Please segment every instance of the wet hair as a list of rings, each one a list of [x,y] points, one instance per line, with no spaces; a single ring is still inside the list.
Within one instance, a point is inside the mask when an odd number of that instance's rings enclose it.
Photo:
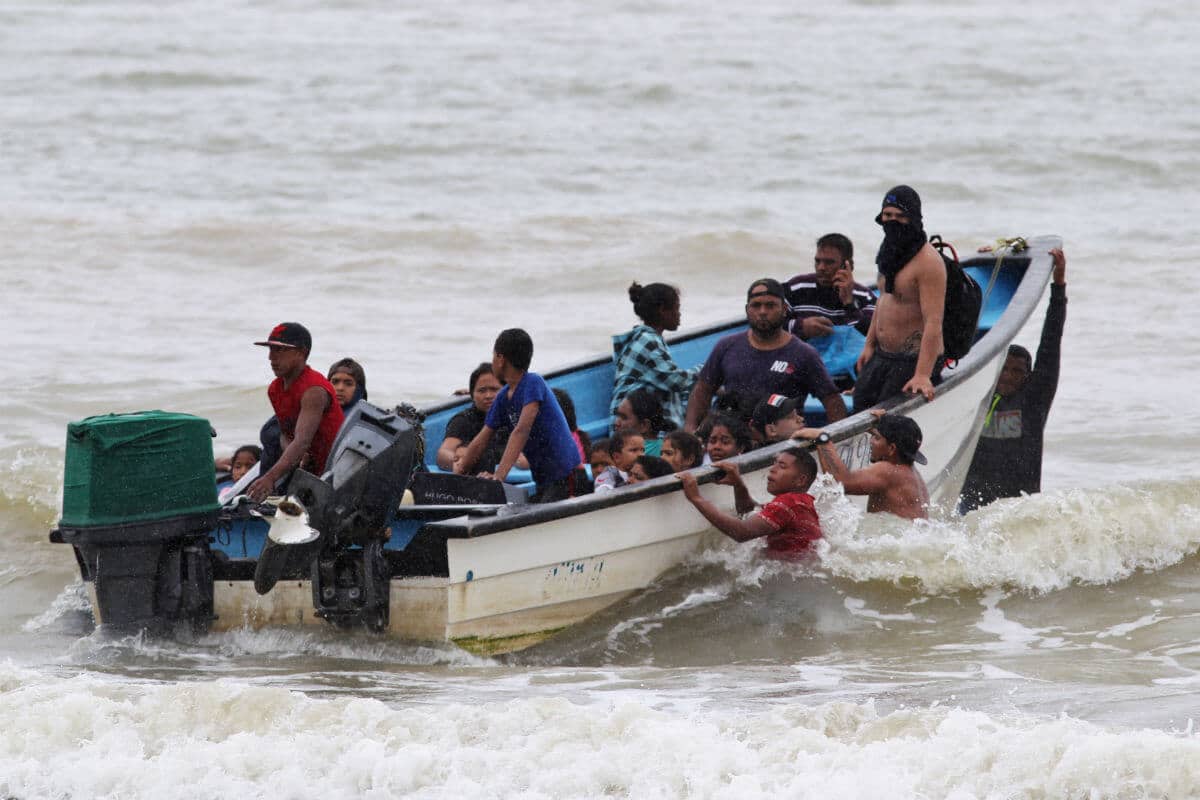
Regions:
[[[553,388],[552,391],[563,413],[570,431],[578,434],[583,444],[585,452],[590,451],[590,437],[583,431],[578,429],[576,412],[574,404],[570,394],[563,389],[559,388]]]
[[[502,355],[516,370],[527,371],[530,365],[533,353],[533,342],[528,333],[521,328],[504,329],[496,338],[493,350],[497,354]]]
[[[794,457],[798,466],[808,479],[807,489],[816,478],[818,470],[817,462],[808,448],[794,446],[781,451],[781,454],[786,454]]]
[[[739,451],[743,453],[752,449],[752,440],[750,431],[745,421],[734,415],[719,413],[713,413],[708,417],[703,428],[705,433],[701,440],[707,445],[707,441],[715,427],[725,427],[734,439]]]
[[[643,455],[637,458],[636,463],[641,465],[648,479],[652,479],[662,477],[673,474],[674,470],[666,460],[655,456]]]
[[[827,247],[835,249],[839,251],[845,261],[853,261],[853,246],[851,240],[843,234],[837,233],[830,233],[820,237],[817,241],[816,246],[819,249],[823,247]]]
[[[634,432],[618,431],[613,434],[608,440],[608,451],[613,457],[622,450],[627,440],[635,436],[642,438],[642,434]]]
[[[651,327],[657,327],[661,320],[663,312],[679,303],[679,292],[675,287],[662,283],[652,283],[644,287],[635,281],[629,288],[628,292],[636,315]]]
[[[494,371],[490,362],[482,362],[470,373],[468,388],[470,394],[473,394],[475,388],[480,377],[484,375],[493,375]]]
[[[367,392],[365,374],[363,367],[355,360],[347,357],[339,360],[330,367],[327,373],[327,379],[331,379],[337,372],[344,372],[350,375],[355,380],[357,392],[361,392],[361,399],[367,399]]]
[[[611,444],[610,438],[604,437],[591,442],[590,441],[590,446],[585,447],[586,452],[588,453],[589,461],[592,453],[599,451],[608,452]]]
[[[664,438],[664,442],[669,442],[679,451],[687,463],[683,468],[686,469],[698,466],[703,462],[704,444],[696,435],[680,430],[670,432]]]
[[[262,452],[262,448],[256,445],[244,445],[235,450],[230,460],[231,462],[236,461],[239,455],[243,453],[250,453],[254,458],[256,463],[261,462]]]
[[[1017,357],[1024,361],[1027,372],[1032,372],[1033,360],[1029,351],[1021,345],[1011,344],[1008,349],[1007,355]]]
[[[656,434],[674,430],[678,427],[676,423],[666,416],[664,408],[661,401],[656,394],[646,389],[638,389],[625,396],[624,400],[629,402],[634,415],[637,419],[649,422],[652,433]]]

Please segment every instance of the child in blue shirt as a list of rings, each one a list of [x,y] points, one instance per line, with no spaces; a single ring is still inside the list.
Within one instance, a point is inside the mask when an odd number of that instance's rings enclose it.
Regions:
[[[538,490],[533,502],[551,502],[591,492],[591,485],[582,467],[578,449],[564,415],[553,393],[540,375],[528,371],[533,352],[533,342],[523,329],[508,329],[501,332],[495,343],[492,363],[494,375],[505,384],[489,409],[483,428],[471,442],[461,460],[454,465],[455,472],[462,474],[470,470],[486,448],[496,430],[509,430],[508,443],[492,477],[503,481],[521,453],[525,454]]]

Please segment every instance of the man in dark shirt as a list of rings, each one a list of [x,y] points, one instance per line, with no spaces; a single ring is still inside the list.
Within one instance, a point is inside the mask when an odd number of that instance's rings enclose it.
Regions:
[[[1040,492],[1044,429],[1057,386],[1060,368],[1061,342],[1066,313],[1065,273],[1066,259],[1062,249],[1050,250],[1054,262],[1050,299],[1034,366],[1028,350],[1018,345],[1010,346],[962,492],[959,509],[962,514],[1000,498]]]
[[[710,410],[711,402],[718,389],[724,388],[726,404],[737,409],[743,418],[748,418],[759,399],[774,394],[795,398],[801,409],[808,394],[816,396],[824,404],[828,421],[840,420],[846,416],[846,408],[839,392],[815,349],[784,329],[786,317],[785,292],[781,284],[773,279],[761,279],[753,283],[748,291],[746,309],[749,330],[724,337],[717,342],[702,369],[688,402],[685,429],[693,433]]]
[[[791,308],[787,329],[804,340],[826,336],[833,332],[835,325],[854,325],[865,337],[875,308],[875,294],[871,289],[853,281],[853,244],[847,237],[838,233],[828,233],[817,240],[814,261],[815,272],[797,275],[786,282],[787,300]]]

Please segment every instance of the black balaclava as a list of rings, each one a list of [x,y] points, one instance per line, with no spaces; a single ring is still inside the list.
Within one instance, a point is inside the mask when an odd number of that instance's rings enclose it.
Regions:
[[[885,292],[894,293],[896,275],[920,250],[927,240],[923,227],[920,197],[916,191],[905,185],[899,185],[888,191],[883,200],[881,208],[894,207],[902,211],[910,219],[907,224],[895,220],[882,222],[882,213],[874,219],[884,229],[884,237],[876,258],[878,269],[885,277]]]

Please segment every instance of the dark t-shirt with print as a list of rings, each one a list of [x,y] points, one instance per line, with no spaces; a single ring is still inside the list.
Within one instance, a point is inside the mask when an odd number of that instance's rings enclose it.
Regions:
[[[746,332],[739,332],[722,338],[717,342],[698,377],[715,390],[723,386],[726,396],[733,395],[737,398],[736,407],[750,411],[757,401],[771,394],[778,394],[797,399],[801,409],[809,393],[820,399],[838,393],[817,351],[811,346],[794,336],[782,347],[772,350],[759,350],[751,346]]]

